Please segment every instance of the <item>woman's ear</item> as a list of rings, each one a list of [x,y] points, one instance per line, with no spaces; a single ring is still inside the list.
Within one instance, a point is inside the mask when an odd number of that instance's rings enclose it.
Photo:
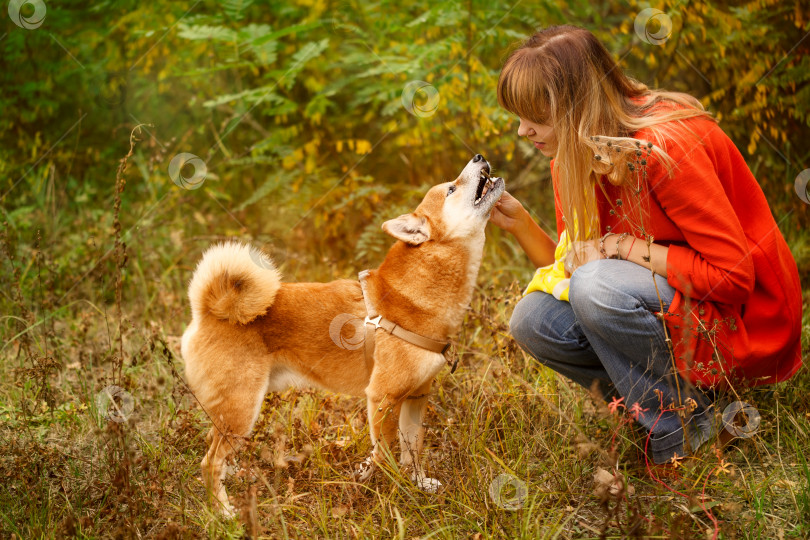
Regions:
[[[425,218],[416,216],[413,214],[404,214],[382,224],[382,230],[397,239],[412,245],[418,245],[426,241],[430,238],[430,228]]]

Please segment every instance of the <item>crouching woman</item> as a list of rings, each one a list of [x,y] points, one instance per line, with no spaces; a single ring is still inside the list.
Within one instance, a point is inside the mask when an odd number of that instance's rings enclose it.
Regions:
[[[718,433],[712,418],[716,390],[772,383],[790,378],[800,367],[801,293],[796,264],[758,184],[737,148],[695,98],[685,94],[652,89],[625,75],[602,44],[586,29],[563,26],[545,29],[532,36],[506,60],[497,85],[499,104],[519,118],[518,136],[527,138],[551,163],[558,233],[556,242],[537,225],[520,202],[506,192],[492,213],[491,222],[513,234],[537,270],[511,317],[510,327],[515,340],[535,359],[588,389],[597,387],[604,397],[629,407],[648,434],[648,452],[655,463],[664,463],[695,449]]]

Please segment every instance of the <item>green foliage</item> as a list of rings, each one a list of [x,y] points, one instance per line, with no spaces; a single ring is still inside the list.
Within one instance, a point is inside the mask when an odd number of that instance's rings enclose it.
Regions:
[[[105,96],[104,85],[124,85],[122,108],[151,120],[167,118],[161,100],[176,111],[186,101],[214,109],[215,123],[229,134],[228,148],[239,153],[262,146],[248,125],[232,135],[225,119],[249,111],[274,134],[279,126],[298,127],[286,142],[299,149],[309,142],[323,157],[334,151],[335,135],[332,125],[374,144],[365,127],[383,134],[393,127],[393,144],[432,162],[436,156],[425,151],[437,144],[451,148],[453,157],[470,153],[468,148],[501,149],[503,164],[513,162],[508,148],[512,135],[506,116],[494,106],[492,83],[505,52],[513,42],[539,26],[578,18],[577,23],[592,27],[617,54],[632,46],[629,62],[638,59],[651,76],[639,78],[706,96],[710,106],[720,103],[722,116],[737,116],[737,122],[724,127],[744,146],[743,133],[755,141],[761,136],[750,125],[783,110],[788,114],[760,128],[785,142],[790,129],[807,125],[800,95],[788,100],[785,91],[806,79],[800,55],[776,66],[786,49],[773,43],[789,44],[803,22],[800,10],[762,3],[739,9],[698,4],[665,6],[676,22],[683,22],[663,48],[641,43],[632,30],[635,5],[607,4],[596,10],[587,3],[569,5],[567,13],[551,2],[506,10],[484,3],[412,4],[406,8],[393,3],[321,5],[254,5],[249,2],[223,2],[218,5],[204,4],[188,12],[157,14],[146,7],[108,3],[102,14],[112,22],[106,42],[120,43],[118,55],[82,59],[83,41],[94,36],[99,21],[80,12],[54,9],[47,16],[69,29],[62,45],[78,59],[75,63],[65,54],[51,54],[51,66],[31,54],[27,63],[21,52],[32,46],[38,50],[47,36],[11,30],[3,52],[23,69],[7,73],[4,83],[21,89],[9,96],[6,110],[17,110],[20,117],[4,115],[7,128],[19,127],[33,110],[42,124],[54,125],[53,120],[71,118],[57,92],[35,92],[39,87],[75,87],[76,104],[89,103],[94,92]],[[436,84],[442,103],[435,117],[411,119],[399,104],[403,83],[420,78]],[[778,92],[757,92],[769,102],[756,105],[755,114],[746,123],[746,92],[751,92],[753,70],[762,75],[772,64],[778,69],[762,83]],[[198,106],[183,125],[159,125],[156,130],[161,141],[210,120]],[[725,52],[737,44],[764,49],[766,35],[768,52],[761,65]],[[161,16],[177,21],[170,32],[161,35],[154,29]],[[450,160],[439,164],[442,174],[453,175]],[[45,134],[49,148],[62,133]],[[53,74],[50,79],[35,76],[39,68]],[[126,51],[143,43],[146,54]],[[718,81],[709,90],[702,75]],[[49,98],[62,110],[56,111],[42,100]],[[774,29],[760,16],[766,9]],[[763,29],[780,31],[779,41]],[[801,123],[782,126],[778,122],[790,119]],[[394,117],[397,127],[380,120]],[[97,115],[93,124],[108,127]],[[735,95],[737,99],[722,101],[725,95]],[[456,129],[459,137],[446,135]]]
[[[673,22],[673,32],[661,46],[644,42],[633,29],[637,13],[651,5],[633,0],[528,2],[344,0],[209,0],[185,3],[48,1],[44,25],[26,31],[0,11],[0,198],[4,224],[0,230],[0,478],[0,531],[21,537],[108,536],[155,533],[241,537],[241,525],[209,517],[197,476],[205,422],[188,411],[194,404],[158,336],[180,336],[189,317],[185,293],[195,260],[210,243],[232,235],[253,242],[273,257],[289,281],[341,279],[378,264],[392,240],[379,229],[383,222],[411,210],[431,184],[453,179],[472,154],[482,152],[544,227],[553,232],[554,216],[547,161],[516,135],[517,121],[498,107],[494,87],[506,53],[539,27],[570,22],[591,29],[630,74],[647,84],[692,93],[717,115],[759,180],[806,280],[810,273],[807,206],[794,195],[793,178],[808,165],[810,111],[810,19],[802,1],[752,0],[745,3],[666,0],[657,5]],[[653,534],[692,537],[705,533],[706,517],[672,508],[668,490],[638,477],[647,500],[613,521],[588,494],[593,462],[576,455],[575,432],[585,425],[589,436],[607,446],[611,422],[597,415],[587,397],[566,387],[517,352],[505,333],[510,307],[531,269],[520,248],[500,230],[490,230],[476,304],[460,341],[464,372],[442,378],[430,415],[430,437],[451,463],[435,464],[445,479],[459,477],[440,504],[413,491],[395,471],[368,489],[339,481],[366,443],[359,406],[347,399],[302,416],[294,392],[268,421],[259,444],[284,445],[272,422],[290,425],[291,448],[311,443],[317,450],[308,466],[290,470],[259,463],[270,480],[259,496],[262,521],[276,536],[416,536],[573,536],[633,533],[633,522]],[[786,422],[773,411],[767,432],[734,461],[749,483],[727,478],[709,485],[729,535],[806,535],[810,492],[806,455],[808,377],[806,369],[777,395],[760,401],[772,411],[789,410]],[[140,416],[120,429],[95,417],[95,397],[123,361],[122,383],[136,395]],[[527,509],[513,513],[495,509],[486,493],[488,480],[505,470],[527,480],[533,492]],[[192,191],[177,186],[167,174],[173,157],[186,151],[202,158],[207,170],[202,186]],[[126,172],[119,213],[114,214],[117,168],[135,124],[146,124]],[[438,103],[424,90],[402,96],[413,81],[424,81],[437,91]],[[552,415],[533,398],[551,394],[563,413]],[[350,449],[336,444],[335,426],[346,426]],[[120,221],[122,250],[114,252],[116,220]],[[125,359],[118,358],[117,336],[123,336]],[[633,433],[621,433],[630,447],[639,442]],[[810,338],[810,319],[805,316],[804,346]],[[242,476],[234,493],[250,489]],[[118,293],[123,295],[122,314],[114,306]]]
[[[4,70],[2,103],[0,169],[7,212],[35,201],[49,174],[56,185],[79,188],[58,201],[73,209],[81,198],[96,204],[130,127],[139,122],[153,123],[140,182],[128,190],[130,196],[155,198],[168,193],[167,163],[181,150],[201,156],[207,165],[217,198],[228,197],[241,222],[253,222],[260,199],[276,192],[271,187],[282,180],[294,195],[283,201],[308,217],[297,225],[320,249],[335,250],[337,238],[351,242],[370,233],[376,204],[357,198],[351,207],[336,203],[337,192],[321,199],[337,183],[356,190],[360,177],[371,176],[399,201],[413,184],[451,179],[471,153],[484,153],[508,180],[526,167],[529,159],[516,150],[515,122],[495,103],[494,84],[507,51],[537,27],[571,22],[593,29],[631,74],[651,85],[689,92],[701,98],[748,157],[779,217],[790,214],[780,225],[790,237],[807,224],[803,206],[789,187],[809,156],[800,143],[808,134],[808,42],[801,39],[809,24],[798,3],[758,0],[742,6],[670,0],[660,7],[673,21],[673,32],[663,45],[646,44],[634,31],[635,16],[647,4],[544,1],[504,7],[487,2],[322,2],[274,3],[233,0],[157,9],[149,4],[107,1],[86,12],[76,3],[49,7],[42,31],[22,29],[7,20],[0,50],[15,70]],[[439,92],[435,115],[414,116],[401,103],[407,82],[425,80]],[[548,188],[527,190],[518,186],[516,195],[541,214],[549,213]],[[312,226],[329,221],[333,226],[326,236]],[[412,101],[417,108],[424,105],[425,93],[417,92]],[[209,197],[200,209],[218,210]],[[286,241],[291,231],[272,231]]]

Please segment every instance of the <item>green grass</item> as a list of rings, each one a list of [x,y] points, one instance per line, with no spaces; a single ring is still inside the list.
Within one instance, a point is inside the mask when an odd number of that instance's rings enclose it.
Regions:
[[[637,462],[643,437],[633,426],[523,354],[507,335],[506,322],[531,270],[517,242],[491,229],[475,299],[453,353],[461,358],[457,373],[440,373],[428,406],[425,461],[429,473],[445,484],[438,495],[422,494],[391,464],[362,486],[349,480],[351,470],[370,452],[364,401],[315,391],[292,391],[268,396],[258,425],[226,487],[244,515],[228,522],[211,511],[199,475],[209,424],[185,386],[177,342],[190,318],[186,290],[194,265],[208,244],[231,236],[250,242],[271,254],[289,281],[344,279],[379,264],[391,239],[379,231],[380,222],[411,210],[427,185],[451,179],[472,152],[483,152],[547,231],[555,226],[549,165],[527,141],[516,141],[517,121],[498,107],[493,88],[508,49],[542,25],[572,23],[591,28],[630,74],[649,85],[693,93],[720,118],[726,132],[746,154],[796,259],[810,306],[810,237],[807,207],[795,197],[794,178],[807,164],[807,121],[806,62],[799,53],[807,22],[787,1],[730,9],[725,3],[665,2],[657,7],[674,15],[676,35],[662,48],[639,42],[633,23],[644,2],[513,2],[508,5],[466,2],[221,2],[188,3],[108,2],[90,12],[49,1],[46,26],[29,32],[7,20],[0,36],[7,61],[0,124],[0,376],[0,538],[625,538],[704,538],[810,538],[810,375],[807,368],[780,386],[741,393],[763,413],[758,435],[727,451],[724,462],[704,451],[679,482],[655,483]],[[177,188],[167,174],[170,161],[181,152],[199,153],[209,169],[204,186],[194,191]],[[418,118],[401,108],[403,88],[409,80],[429,80],[442,95],[435,116]],[[593,478],[599,466],[613,471],[616,462],[635,494],[610,500],[596,496]],[[113,384],[132,394],[133,411],[122,424],[107,420],[98,397]],[[129,161],[125,190],[117,191],[115,170],[139,121],[150,122]],[[810,346],[810,316],[805,308],[803,348]],[[489,490],[498,478],[508,480],[500,495]],[[323,52],[305,61],[300,54],[319,49]]]
[[[618,538],[635,535],[652,538],[711,537],[715,517],[721,538],[803,537],[810,533],[810,475],[806,459],[810,421],[807,412],[810,378],[806,369],[770,394],[762,388],[744,394],[764,416],[759,433],[726,452],[729,474],[720,471],[717,455],[702,451],[680,480],[667,486],[652,481],[637,460],[643,436],[624,420],[606,413],[587,393],[542,368],[520,351],[506,332],[506,322],[520,290],[512,274],[495,270],[488,260],[484,269],[486,288],[479,289],[454,352],[462,358],[457,373],[441,372],[432,393],[428,412],[425,460],[428,473],[445,484],[439,495],[422,494],[390,462],[365,485],[349,481],[351,469],[370,452],[364,401],[308,389],[268,395],[253,438],[239,456],[238,469],[226,482],[230,495],[243,512],[241,519],[224,520],[211,511],[198,473],[208,423],[184,385],[177,343],[187,318],[180,280],[173,280],[159,295],[138,293],[124,305],[124,359],[120,379],[114,380],[117,320],[114,307],[84,301],[30,330],[32,358],[26,358],[19,338],[5,343],[0,371],[0,526],[6,538],[109,538],[113,537],[216,538],[266,537],[271,538]],[[105,420],[97,409],[97,394],[113,382],[128,389],[134,400],[134,411],[123,424]],[[606,500],[595,495],[593,476],[597,467],[612,468],[606,457],[618,458],[619,468],[636,493]],[[128,265],[143,269],[140,276],[163,271],[146,265],[147,253],[135,246]],[[56,370],[39,364],[46,350],[60,361]],[[328,268],[308,267],[308,277],[330,274]],[[491,487],[498,476],[508,481],[499,495]]]
[[[626,417],[609,414],[605,405],[524,355],[508,334],[507,322],[528,275],[527,262],[514,241],[491,229],[474,299],[452,353],[460,359],[458,372],[441,371],[430,397],[424,458],[427,473],[445,485],[437,495],[420,492],[398,469],[393,458],[364,485],[349,480],[352,470],[370,451],[364,400],[312,390],[293,390],[267,396],[252,439],[241,452],[226,485],[242,515],[229,521],[212,511],[200,479],[199,464],[206,450],[204,436],[210,425],[184,383],[178,341],[190,318],[184,289],[202,249],[227,234],[276,249],[301,242],[298,232],[266,242],[233,225],[233,217],[218,205],[169,187],[170,192],[129,199],[124,193],[121,240],[126,244],[126,260],[112,250],[115,214],[90,205],[50,216],[35,208],[9,215],[0,235],[2,266],[3,345],[0,355],[0,537],[33,538],[510,538],[765,538],[801,538],[810,535],[810,470],[806,456],[810,447],[810,375],[805,367],[792,380],[773,387],[737,391],[763,414],[758,434],[719,455],[711,450],[700,451],[676,480],[656,481],[646,472],[641,456],[645,438]],[[349,242],[326,251],[316,243],[274,254],[287,280],[322,281],[349,276],[382,260],[380,249],[353,259]],[[115,384],[132,396],[132,410],[124,422],[111,421],[103,390]],[[600,467],[621,474],[632,488],[615,497],[598,495],[593,476]],[[792,232],[791,244],[806,268],[806,234]],[[810,316],[805,308],[803,344],[806,352],[810,335]]]

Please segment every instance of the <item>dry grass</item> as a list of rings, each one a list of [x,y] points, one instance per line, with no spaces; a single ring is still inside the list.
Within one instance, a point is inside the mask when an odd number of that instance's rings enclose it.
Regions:
[[[724,537],[799,537],[807,533],[808,481],[804,456],[807,449],[806,372],[770,396],[759,390],[750,395],[764,415],[761,433],[727,453],[729,474],[718,471],[718,458],[706,451],[679,482],[664,485],[651,481],[637,459],[642,436],[623,419],[609,414],[584,392],[556,378],[518,350],[504,328],[517,289],[515,284],[495,284],[477,293],[465,332],[456,341],[462,364],[456,374],[442,373],[431,400],[427,420],[427,469],[446,486],[438,496],[421,493],[391,465],[363,486],[347,480],[352,467],[370,451],[362,401],[310,390],[268,395],[253,439],[241,456],[228,485],[243,511],[242,520],[224,521],[209,511],[197,468],[204,451],[203,435],[208,424],[185,387],[176,349],[178,324],[133,324],[121,333],[125,356],[122,378],[114,381],[133,395],[135,407],[125,423],[105,420],[96,408],[98,391],[112,383],[116,364],[105,317],[88,304],[77,308],[74,320],[53,325],[53,337],[65,353],[59,369],[48,372],[47,383],[53,406],[37,396],[37,377],[19,368],[26,363],[19,338],[3,349],[2,420],[0,512],[4,532],[21,538],[82,537],[292,537],[504,538],[641,536],[694,538],[714,531],[710,511]],[[619,466],[636,493],[601,498],[594,494],[593,475],[597,467],[611,468],[605,456],[619,457]],[[498,498],[490,486],[501,473],[526,484],[525,499],[518,484],[506,485]],[[46,342],[32,331],[33,349]],[[503,508],[511,501],[520,509]]]
[[[390,463],[364,485],[348,481],[350,470],[370,452],[364,402],[309,389],[268,395],[254,437],[242,452],[226,485],[243,513],[238,520],[224,520],[210,510],[198,472],[209,424],[184,383],[177,342],[189,318],[184,288],[194,261],[215,236],[187,237],[190,196],[175,190],[146,222],[119,221],[120,198],[111,212],[75,216],[86,234],[78,237],[54,226],[29,238],[9,223],[3,227],[3,344],[0,360],[0,536],[20,538],[392,538],[712,538],[798,538],[810,535],[810,475],[808,471],[810,378],[807,368],[785,385],[745,392],[742,397],[757,406],[764,418],[758,434],[719,456],[710,450],[700,452],[677,480],[655,481],[646,473],[642,456],[643,436],[625,416],[613,415],[581,389],[557,377],[522,353],[507,333],[506,322],[519,295],[517,257],[506,242],[490,242],[471,309],[452,353],[461,359],[457,373],[441,372],[427,409],[426,471],[446,486],[437,496],[420,492]],[[300,281],[352,276],[358,269],[352,261],[320,260],[304,250],[286,257],[281,270]],[[610,496],[593,483],[599,467],[621,474],[632,489]],[[127,418],[121,423],[102,390],[117,384],[132,396],[130,413],[125,400],[116,402]],[[805,345],[810,334],[810,322],[805,318]]]

